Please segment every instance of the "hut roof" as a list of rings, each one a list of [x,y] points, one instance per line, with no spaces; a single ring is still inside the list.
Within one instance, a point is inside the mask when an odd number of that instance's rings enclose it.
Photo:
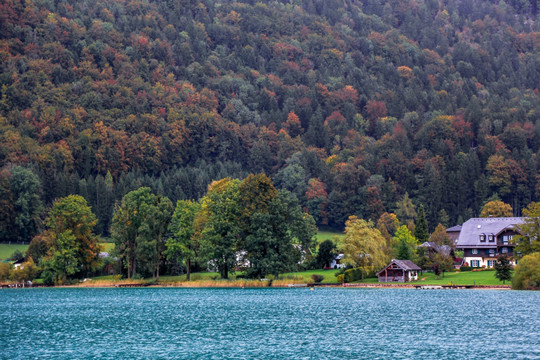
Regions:
[[[378,273],[376,274],[378,275],[393,264],[397,265],[399,268],[408,271],[418,271],[422,270],[420,267],[409,260],[396,260],[394,259],[384,268]]]

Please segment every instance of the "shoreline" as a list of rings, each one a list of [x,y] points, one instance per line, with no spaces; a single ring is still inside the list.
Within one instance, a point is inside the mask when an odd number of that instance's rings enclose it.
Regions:
[[[45,286],[40,284],[31,286],[14,286],[14,284],[0,284],[2,289],[57,288],[139,288],[147,287],[152,288],[242,288],[246,289],[265,288],[345,288],[399,289],[438,290],[457,290],[461,289],[478,290],[511,290],[511,285],[464,285],[456,284],[446,285],[434,284],[376,283],[355,283],[333,284],[301,284],[297,283],[276,281],[270,285],[266,282],[262,282],[257,280],[251,281],[203,281],[150,283],[121,281],[110,282],[106,281],[89,281],[77,284]]]

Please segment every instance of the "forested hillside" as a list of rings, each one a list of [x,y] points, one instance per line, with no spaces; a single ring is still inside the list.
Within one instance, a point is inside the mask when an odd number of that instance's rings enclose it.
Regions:
[[[0,241],[32,239],[45,210],[55,198],[73,194],[83,194],[98,217],[98,232],[108,235],[114,202],[143,185],[172,199],[200,199],[212,180],[265,172],[279,188],[291,190],[319,224],[342,228],[349,214],[377,221],[384,212],[395,212],[404,223],[415,215],[410,203],[424,206],[431,229],[440,221],[450,226],[478,213],[486,200],[497,197],[511,205],[516,216],[529,202],[540,200],[539,154],[540,138],[540,26],[537,1],[423,0],[302,0],[279,1],[111,0],[3,0],[0,4]]]

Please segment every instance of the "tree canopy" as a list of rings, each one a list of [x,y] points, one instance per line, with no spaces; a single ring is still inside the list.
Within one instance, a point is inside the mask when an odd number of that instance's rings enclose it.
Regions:
[[[380,269],[385,266],[389,259],[386,249],[386,241],[378,229],[375,228],[372,222],[357,218],[356,216],[350,216],[346,223],[345,235],[342,239],[340,248],[344,254],[343,262],[362,269],[362,274],[366,274]]]
[[[437,223],[457,223],[479,214],[485,202],[495,196],[513,207],[517,216],[525,205],[540,198],[538,171],[540,96],[537,6],[524,6],[524,1],[443,1],[393,0],[353,2],[317,1],[154,1],[82,0],[75,2],[3,1],[0,5],[0,225],[0,241],[30,241],[41,229],[40,221],[55,199],[78,193],[85,198],[99,220],[95,232],[108,237],[115,204],[129,192],[145,186],[173,201],[203,198],[211,181],[227,177],[244,178],[249,174],[265,173],[279,188],[291,191],[319,224],[341,229],[350,214],[375,221],[385,212],[396,214],[405,225],[416,221],[416,209],[423,203],[430,232]]]

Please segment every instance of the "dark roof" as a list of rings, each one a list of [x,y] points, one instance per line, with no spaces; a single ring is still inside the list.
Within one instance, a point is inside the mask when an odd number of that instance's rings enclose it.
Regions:
[[[379,274],[387,268],[394,263],[395,264],[400,268],[404,270],[411,271],[418,271],[422,270],[422,269],[411,261],[409,260],[396,260],[394,259],[384,268],[380,271],[377,275]]]
[[[447,227],[446,232],[458,232],[462,230],[462,225],[457,225],[450,228],[448,228]]]
[[[518,217],[498,217],[500,218],[491,217],[489,218],[472,218],[464,223],[460,234],[456,242],[456,247],[491,247],[496,246],[496,244],[487,242],[480,242],[480,235],[484,234],[497,236],[506,230],[511,230],[518,231],[517,226],[518,226],[524,223],[524,218]]]
[[[430,248],[434,250],[438,253],[448,256],[451,254],[452,249],[453,248],[448,245],[437,245],[436,243],[432,242],[424,242],[423,244],[419,245],[419,247],[423,247]]]

